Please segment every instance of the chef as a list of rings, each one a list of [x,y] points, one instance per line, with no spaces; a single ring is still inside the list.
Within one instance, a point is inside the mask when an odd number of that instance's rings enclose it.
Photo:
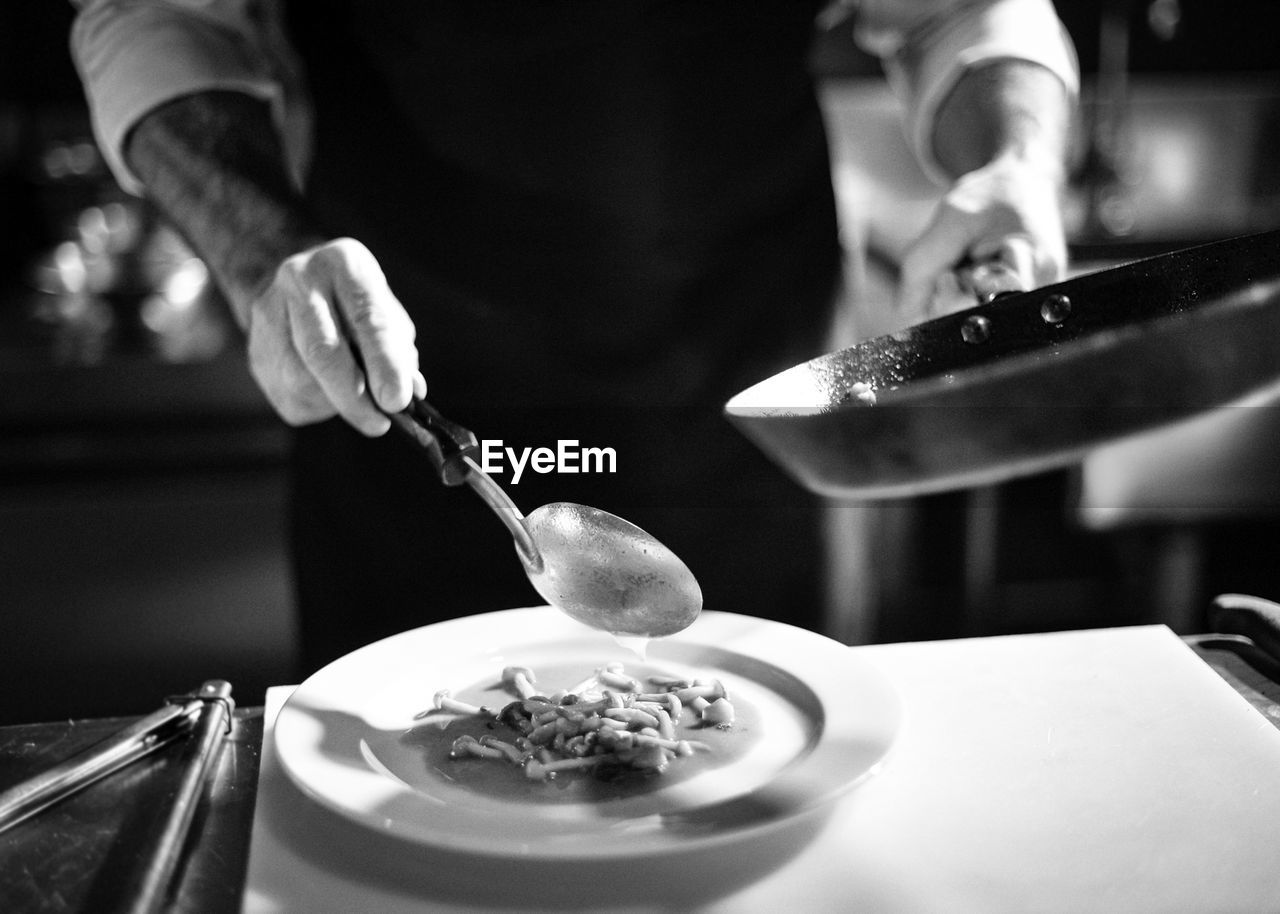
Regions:
[[[494,474],[524,511],[553,500],[591,504],[635,521],[673,549],[699,577],[707,608],[764,616],[822,630],[822,560],[817,501],[789,482],[720,419],[723,401],[751,383],[821,352],[841,268],[827,139],[806,59],[822,3],[799,0],[81,0],[71,40],[103,151],[124,188],[150,198],[205,259],[245,333],[250,371],[292,433],[290,526],[304,665],[308,669],[383,635],[458,615],[536,602],[502,526],[465,490],[445,489],[385,418],[428,389],[437,407],[487,440],[494,454],[594,449],[613,461],[543,462],[535,472]],[[1077,65],[1050,0],[864,0],[851,18],[861,44],[883,57],[921,163],[950,187],[929,227],[905,258],[895,323],[905,327],[941,308],[933,291],[961,260],[1002,259],[1030,286],[1059,279],[1065,258],[1058,204]]]

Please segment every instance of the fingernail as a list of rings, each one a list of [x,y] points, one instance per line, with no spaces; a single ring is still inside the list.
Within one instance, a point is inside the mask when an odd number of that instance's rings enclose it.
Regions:
[[[427,391],[427,383],[424,376],[421,372],[416,372],[413,379],[414,393],[420,399],[425,398]]]
[[[406,407],[408,398],[397,385],[387,385],[380,388],[376,399],[378,404],[383,408],[389,410],[398,410]]]

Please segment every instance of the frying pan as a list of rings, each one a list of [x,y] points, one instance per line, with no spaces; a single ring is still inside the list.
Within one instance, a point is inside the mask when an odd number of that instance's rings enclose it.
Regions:
[[[810,360],[739,392],[725,407],[727,419],[805,487],[822,494],[855,498],[899,497],[993,483],[1074,463],[1092,448],[1226,404],[1264,403],[1280,391],[1280,230],[1215,242],[1148,258],[1031,291],[1007,294],[971,308]]]

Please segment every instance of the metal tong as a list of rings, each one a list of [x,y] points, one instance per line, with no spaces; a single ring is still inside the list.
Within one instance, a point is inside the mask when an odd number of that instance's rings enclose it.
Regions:
[[[181,778],[154,854],[142,874],[131,912],[142,914],[160,910],[178,864],[203,788],[213,771],[226,734],[230,731],[234,706],[229,682],[209,679],[194,693],[170,697],[162,708],[60,764],[9,789],[0,794],[0,832],[17,824],[182,737],[193,736],[184,761]]]

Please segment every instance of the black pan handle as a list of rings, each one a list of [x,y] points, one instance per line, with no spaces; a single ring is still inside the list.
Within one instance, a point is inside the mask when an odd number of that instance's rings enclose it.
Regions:
[[[448,486],[457,486],[464,483],[471,470],[463,458],[473,456],[479,445],[474,433],[444,417],[434,406],[424,399],[415,397],[403,412],[387,414],[395,427],[407,437],[411,443],[427,456],[443,483]]]
[[[1210,613],[1210,628],[1215,632],[1245,636],[1276,661],[1280,663],[1280,604],[1263,598],[1243,594],[1227,593],[1215,597]]]

